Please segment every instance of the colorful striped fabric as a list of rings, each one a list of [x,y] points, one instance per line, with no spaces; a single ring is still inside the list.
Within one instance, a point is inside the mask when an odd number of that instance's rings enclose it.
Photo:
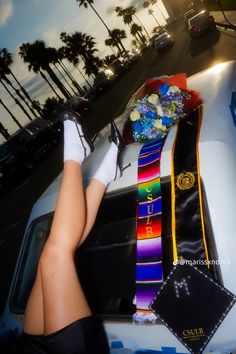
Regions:
[[[163,281],[162,256],[161,224],[162,212],[161,187],[160,182],[160,161],[162,149],[165,139],[161,138],[144,144],[140,152],[138,162],[138,192],[137,215],[137,251],[136,274],[136,312],[133,319],[135,323],[155,322],[156,318],[155,314],[149,309],[149,305],[157,293]]]

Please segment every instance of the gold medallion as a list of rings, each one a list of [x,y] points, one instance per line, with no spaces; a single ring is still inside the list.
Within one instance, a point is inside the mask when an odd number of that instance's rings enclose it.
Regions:
[[[187,190],[193,187],[195,182],[195,177],[193,173],[191,172],[185,172],[178,175],[176,183],[177,187],[181,190]]]

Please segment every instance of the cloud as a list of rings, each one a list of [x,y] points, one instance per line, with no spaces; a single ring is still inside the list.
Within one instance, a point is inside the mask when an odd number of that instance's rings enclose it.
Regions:
[[[13,12],[13,7],[12,0],[0,0],[0,27],[4,26],[9,18],[10,18]]]
[[[43,39],[48,46],[50,46],[58,48],[63,45],[60,39],[60,30],[55,28],[51,28],[53,29],[49,29],[43,33]]]

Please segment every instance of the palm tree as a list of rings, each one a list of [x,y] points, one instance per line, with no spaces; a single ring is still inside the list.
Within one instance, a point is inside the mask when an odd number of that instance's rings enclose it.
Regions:
[[[103,24],[107,30],[110,35],[110,30],[102,18],[96,10],[92,4],[95,2],[92,0],[77,0],[75,1],[79,2],[79,6],[83,6],[82,5],[87,9],[89,5],[96,14]]]
[[[9,134],[7,129],[5,128],[1,122],[0,123],[0,134],[7,140],[10,136],[10,134]],[[0,98],[0,100],[0,105],[2,102]]]
[[[50,98],[47,98],[43,106],[42,115],[42,117],[43,119],[52,120],[55,118],[55,113],[54,115],[55,110],[58,105],[59,104],[63,104],[64,100],[63,99],[59,99],[54,97]]]
[[[143,8],[145,8],[145,9],[149,7],[150,3],[147,1],[146,0],[143,4]]]
[[[66,71],[62,65],[60,65],[59,59],[59,55],[57,49],[52,47],[47,48],[49,49],[50,62],[51,62],[58,73],[63,79],[64,81],[68,86],[71,91],[72,89],[73,94],[77,94],[73,87],[68,80],[68,79],[71,80],[71,79],[70,75]],[[67,90],[70,95],[71,95],[68,89]],[[60,70],[59,68],[60,66]]]
[[[82,71],[81,71],[78,66],[79,62],[79,58],[72,55],[71,57],[69,50],[68,52],[68,48],[64,46],[63,46],[58,49],[58,54],[60,59],[60,63],[63,68],[64,66],[65,71],[67,72],[71,79],[71,81],[74,86],[78,91],[79,93],[82,90],[80,85],[76,82],[63,62],[64,59],[66,59],[71,63],[73,64],[75,68],[79,71],[80,74],[88,85],[91,87],[92,87],[89,82],[84,75]]]
[[[144,41],[145,43],[145,37],[141,34],[142,30],[142,27],[138,25],[135,23],[134,22],[131,26],[130,33],[136,38],[137,38],[138,41],[141,45]]]
[[[159,27],[160,25],[160,24],[157,20],[153,13],[154,11],[152,9],[148,9],[148,14],[152,16],[156,22]]]
[[[157,2],[159,1],[156,0],[150,0],[150,1],[153,6],[156,5],[156,7],[161,14],[166,24],[166,18],[164,14],[161,10],[160,7],[157,6]]]
[[[122,38],[123,39],[127,38],[126,32],[124,30],[116,29],[112,29],[110,33],[110,37],[104,41],[107,46],[117,47],[119,55],[120,54],[127,53],[127,51],[124,46],[122,42]]]
[[[18,120],[17,119],[8,108],[3,102],[0,98],[0,103],[5,109],[9,114],[15,123],[19,128],[22,128],[22,126]]]
[[[3,50],[0,49],[0,75],[3,80],[13,89],[18,96],[21,101],[27,106],[33,115],[37,118],[37,116],[35,112],[29,104],[25,98],[24,95],[32,102],[32,101],[26,91],[17,79],[13,73],[10,68],[10,65],[13,63],[12,58],[12,54],[10,54],[6,48],[1,49]],[[13,78],[20,88],[22,90],[20,91],[16,88],[14,86],[10,80],[6,78],[10,73]]]
[[[6,82],[11,87],[10,82],[7,78],[7,77],[1,74],[0,77],[0,82],[11,97],[15,102],[21,109],[29,119],[30,120],[32,121],[32,119],[28,112],[27,111],[21,103],[12,93],[9,89],[7,85],[6,86]]]
[[[131,6],[125,9],[125,10],[131,14],[131,15],[135,17],[135,18],[140,24],[143,29],[146,33],[149,38],[150,38],[149,34],[146,28],[141,21],[137,15],[137,11],[135,7],[133,6]],[[116,7],[115,11],[116,11],[118,16],[122,16],[122,11],[124,10],[120,7]]]
[[[119,57],[113,54],[111,55],[104,56],[106,57],[103,59],[103,65],[101,65],[105,68],[107,68]]]
[[[95,47],[96,42],[95,42],[93,37],[84,33],[77,31],[71,34],[67,34],[66,32],[62,32],[60,36],[61,40],[65,45],[67,52],[67,57],[70,60],[74,60],[74,64],[76,58],[81,57],[85,65],[84,67],[85,71],[88,76],[93,75],[97,75],[99,71],[99,68],[102,64],[101,60],[93,54],[99,51]]]
[[[52,85],[51,83],[46,76],[40,69],[39,72],[42,77],[47,83],[51,89],[57,97],[58,99],[62,99],[61,98],[60,96]]]
[[[46,48],[45,43],[40,40],[36,40],[33,44],[27,43],[23,43],[20,48],[20,54],[25,63],[28,63],[29,70],[33,69],[34,73],[41,72],[43,70],[47,72],[47,73],[66,99],[71,98],[64,86],[51,68],[50,65],[52,59],[51,56],[51,51]]]
[[[123,17],[123,19],[124,23],[128,25],[130,28],[131,34],[138,40],[140,44],[147,39],[142,35],[142,27],[136,24],[133,20],[133,18],[136,12],[135,8],[132,6],[124,9],[123,9],[120,7],[116,7],[115,10],[117,12],[117,16],[119,16]]]

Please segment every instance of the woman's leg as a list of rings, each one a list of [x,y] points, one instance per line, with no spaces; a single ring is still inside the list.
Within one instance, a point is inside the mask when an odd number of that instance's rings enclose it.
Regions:
[[[40,271],[38,269],[36,276],[34,284],[26,306],[24,324],[24,332],[36,335],[40,335],[44,333],[44,320],[43,301],[43,297]],[[85,192],[85,196],[87,215],[86,222],[83,233],[79,241],[78,245],[79,247],[87,237],[93,225],[102,199],[106,188],[104,184],[99,181],[95,179],[92,179]],[[79,215],[76,216],[79,217]]]
[[[54,330],[54,325],[56,330],[81,316],[86,316],[90,314],[90,311],[78,281],[73,261],[74,251],[82,234],[85,224],[86,213],[83,187],[81,173],[81,165],[84,158],[90,153],[90,147],[83,135],[82,129],[80,125],[72,121],[66,120],[64,124],[64,169],[62,182],[59,194],[54,218],[51,233],[40,258],[36,280],[27,304],[24,327],[24,331],[31,334],[43,334],[48,333],[48,328]],[[79,312],[70,309],[75,306],[80,309]],[[62,303],[69,304],[67,311]],[[62,308],[66,311],[67,315],[64,316]],[[45,317],[45,311],[49,313]],[[71,318],[71,312],[73,312],[73,316]],[[64,289],[68,289],[67,293]],[[42,304],[44,309],[42,312]]]
[[[81,318],[91,315],[91,313],[79,281],[74,263],[74,253],[83,231],[85,224],[86,212],[81,172],[81,167],[77,162],[71,161],[65,161],[64,168],[63,178],[50,235],[46,243],[39,262],[39,268],[41,276],[43,296],[44,318],[44,334],[49,334],[54,332]]]
[[[66,161],[62,184],[59,196],[54,219],[50,236],[46,244],[40,260],[35,283],[27,305],[24,330],[28,333],[37,334],[41,334],[43,328],[43,333],[50,334],[83,317],[89,316],[91,313],[80,285],[75,268],[73,259],[76,246],[84,240],[92,227],[97,213],[98,208],[106,187],[110,180],[114,179],[116,175],[117,148],[113,146],[109,148],[108,155],[110,160],[109,165],[113,165],[113,171],[109,171],[105,172],[105,176],[110,175],[104,183],[104,172],[101,179],[101,170],[106,170],[108,160],[105,155],[105,163],[98,174],[91,182],[86,192],[87,216],[87,222],[83,231],[86,213],[83,193],[80,163],[72,161]],[[40,311],[43,305],[44,311]],[[44,321],[44,328],[42,325]]]

